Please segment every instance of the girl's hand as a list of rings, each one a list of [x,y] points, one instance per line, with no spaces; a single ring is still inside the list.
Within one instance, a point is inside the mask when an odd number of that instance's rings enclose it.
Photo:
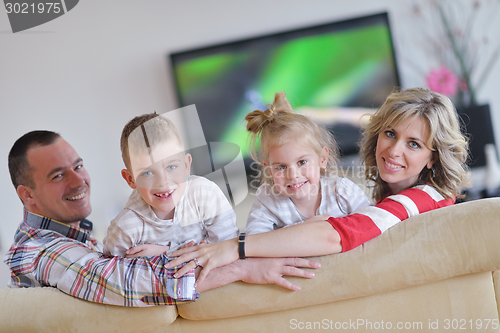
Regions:
[[[165,246],[153,244],[141,244],[136,246],[135,246],[126,251],[126,258],[145,257],[155,256],[159,255],[164,254],[168,251],[170,247],[169,246]]]
[[[211,270],[231,263],[235,261],[239,258],[238,253],[238,238],[234,238],[222,242],[206,244],[202,244],[195,246],[185,248],[175,251],[168,256],[173,257],[177,257],[168,263],[166,268],[172,268],[186,262],[187,264],[182,267],[179,271],[174,274],[174,278],[179,278],[189,271],[199,266],[203,268],[202,269],[197,279],[197,285],[201,284]]]
[[[327,221],[330,216],[328,215],[317,215],[313,216],[304,220],[304,223],[317,222]]]

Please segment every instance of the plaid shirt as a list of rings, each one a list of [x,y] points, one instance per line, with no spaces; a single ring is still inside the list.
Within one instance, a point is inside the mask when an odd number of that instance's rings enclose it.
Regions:
[[[84,219],[77,228],[25,211],[24,219],[15,235],[15,241],[3,260],[10,267],[11,275],[10,287],[54,287],[70,295],[92,302],[126,306],[171,305],[179,302],[195,300],[199,296],[196,292],[194,270],[179,279],[174,279],[173,275],[179,267],[167,270],[163,268],[169,260],[165,255],[146,258],[136,258],[108,257],[102,254],[102,245],[92,238],[88,229],[92,230],[92,223]]]

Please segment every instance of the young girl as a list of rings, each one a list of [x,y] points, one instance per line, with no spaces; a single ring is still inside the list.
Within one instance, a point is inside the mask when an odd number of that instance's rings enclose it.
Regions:
[[[266,233],[239,237],[239,241],[235,239],[181,250],[172,254],[181,256],[170,262],[172,266],[195,259],[198,264],[204,267],[198,278],[199,284],[211,269],[225,265],[240,258],[251,257],[285,257],[325,255],[349,250],[375,237],[400,221],[423,212],[453,204],[456,196],[460,195],[460,186],[465,184],[468,174],[465,163],[467,158],[467,141],[461,133],[457,114],[450,100],[446,97],[423,88],[414,88],[391,94],[377,112],[371,117],[370,122],[365,131],[360,153],[366,168],[365,177],[374,183],[374,197],[378,202],[376,206],[366,207],[354,214],[338,218],[315,216],[304,223]],[[191,262],[178,271],[178,277],[197,264]]]
[[[314,215],[343,216],[371,204],[361,189],[348,179],[335,176],[334,171],[336,164],[337,147],[332,135],[329,131],[317,125],[305,116],[294,113],[291,106],[287,100],[283,91],[275,95],[274,101],[266,111],[256,110],[244,117],[247,122],[247,130],[251,133],[250,154],[261,168],[262,184],[257,191],[257,198],[250,211],[245,232],[249,234],[266,232],[299,223]],[[256,153],[255,142],[260,137],[260,154]]]

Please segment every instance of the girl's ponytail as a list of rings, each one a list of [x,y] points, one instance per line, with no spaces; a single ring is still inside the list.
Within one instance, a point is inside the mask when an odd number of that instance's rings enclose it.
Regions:
[[[260,169],[264,170],[264,165],[268,162],[269,152],[273,147],[277,147],[293,141],[310,147],[319,155],[323,154],[323,147],[328,148],[328,158],[329,162],[326,169],[321,172],[326,176],[336,172],[338,149],[332,134],[327,130],[321,126],[319,126],[306,116],[295,113],[287,99],[285,93],[282,91],[275,94],[274,100],[265,111],[255,110],[247,114],[245,118],[247,122],[246,128],[250,134],[248,152],[250,156],[258,165],[256,169]],[[260,172],[261,182],[270,183],[272,180],[268,172]]]
[[[269,105],[265,111],[255,110],[246,115],[245,120],[248,122],[246,127],[248,131],[256,135],[260,135],[264,127],[272,122],[275,118],[280,116],[282,114],[293,113],[293,110],[290,104],[286,98],[284,91],[275,94],[275,97],[273,103]]]

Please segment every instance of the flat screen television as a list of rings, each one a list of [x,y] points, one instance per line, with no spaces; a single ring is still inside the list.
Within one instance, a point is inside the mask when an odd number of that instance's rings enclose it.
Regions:
[[[179,106],[196,105],[206,142],[230,142],[238,144],[248,167],[247,140],[244,118],[247,113],[256,109],[265,110],[267,104],[272,103],[275,92],[284,91],[295,112],[306,114],[332,131],[338,143],[343,156],[357,154],[360,135],[359,121],[362,115],[373,111],[381,105],[387,96],[400,84],[387,12],[366,16],[236,41],[173,53],[170,57]],[[186,127],[189,132],[189,119],[185,119]]]

